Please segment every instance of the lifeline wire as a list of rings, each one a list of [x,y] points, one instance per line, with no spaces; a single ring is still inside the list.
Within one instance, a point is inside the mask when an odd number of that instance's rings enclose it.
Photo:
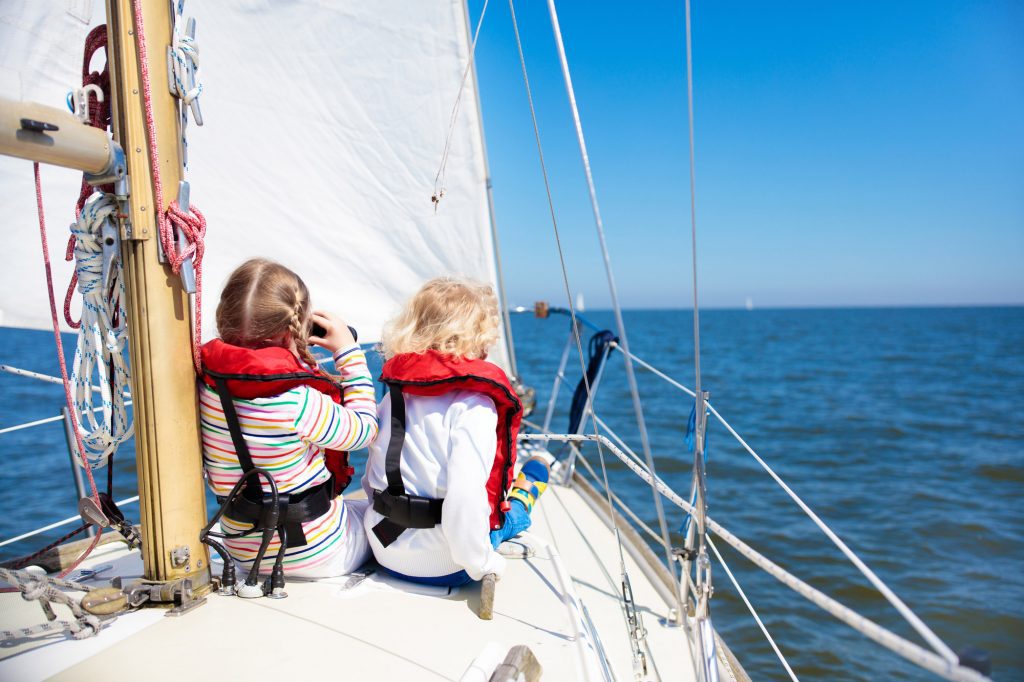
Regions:
[[[707,403],[707,409],[741,446],[746,450],[808,517],[866,578],[935,651],[949,662],[956,662],[958,657],[874,572],[803,500],[738,433],[711,403]],[[693,391],[638,357],[632,356],[633,360],[670,384],[692,396],[696,396]]]
[[[798,578],[764,556],[712,519],[707,517],[707,527],[758,567],[817,606],[860,633],[924,669],[950,680],[968,682],[991,682],[989,678],[975,670],[962,665],[957,661],[947,661],[937,654],[894,633],[868,619]],[[526,441],[540,441],[553,440],[567,442],[597,441],[604,443],[608,450],[645,482],[655,482],[660,493],[676,506],[688,513],[693,513],[694,509],[659,478],[651,476],[640,463],[636,463],[605,437],[574,434],[553,436],[548,434],[520,434],[518,439]]]
[[[34,427],[64,420],[65,418],[63,414],[15,425],[10,427],[0,428],[0,435],[7,433],[18,431]],[[131,406],[133,401],[127,400],[125,403],[126,406]],[[95,412],[100,412],[104,408],[100,407],[98,408],[93,408]]]
[[[718,550],[713,541],[709,538],[708,543],[716,557],[759,627],[764,635],[792,681],[799,682],[797,677],[756,611],[742,588]]]

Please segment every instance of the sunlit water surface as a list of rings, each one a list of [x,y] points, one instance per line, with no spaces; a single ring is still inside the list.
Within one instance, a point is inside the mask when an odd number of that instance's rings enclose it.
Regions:
[[[996,680],[1024,680],[1024,506],[1020,501],[1024,472],[1024,318],[1023,308],[706,311],[702,315],[702,377],[713,403],[732,425],[904,600],[956,650],[971,643],[991,651]],[[711,516],[784,567],[847,605],[914,640],[912,631],[719,424],[710,422],[708,489]],[[932,679],[827,615],[719,543],[726,559],[801,679]],[[0,435],[0,487],[7,495],[0,516],[0,540],[73,514],[76,496],[60,423]],[[638,374],[657,470],[677,491],[688,491],[691,457],[682,441],[691,400],[643,369]],[[690,387],[694,382],[692,326],[688,311],[636,311],[625,314],[633,352]],[[713,622],[755,680],[786,677],[722,570],[715,565]],[[568,329],[566,319],[517,316],[512,323],[522,375],[536,388],[542,413]],[[58,414],[62,388],[0,374],[0,428]],[[615,355],[602,381],[596,406],[600,417],[640,451],[621,356]],[[56,375],[52,334],[0,329],[0,362]],[[613,460],[608,462],[614,487],[647,522],[656,527],[649,488]],[[134,454],[129,446],[116,457],[114,489],[117,498],[135,495]],[[58,532],[0,549],[0,558],[28,553]],[[565,429],[569,391],[561,392],[553,428]],[[593,311],[587,318],[602,326],[612,326],[611,314]],[[670,529],[678,529],[684,519],[678,509],[668,508]],[[573,355],[567,372],[576,383],[579,362]],[[129,506],[128,516],[138,519],[137,506]]]

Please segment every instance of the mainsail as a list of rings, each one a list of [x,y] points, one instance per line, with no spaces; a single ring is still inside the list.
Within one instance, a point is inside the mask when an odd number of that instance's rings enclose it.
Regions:
[[[358,2],[224,0],[185,7],[197,14],[204,127],[188,126],[188,172],[192,201],[208,218],[203,336],[215,335],[213,316],[218,291],[231,269],[246,257],[272,257],[297,271],[310,286],[315,306],[338,312],[360,331],[360,341],[377,341],[383,324],[425,279],[444,274],[466,275],[498,285],[487,200],[485,153],[474,78],[469,78],[451,138],[445,195],[436,209],[431,199],[452,111],[469,57],[469,30],[463,0]],[[46,20],[34,3],[6,4],[0,20],[0,89],[8,96],[60,106],[69,90],[80,85],[80,48],[90,24],[102,21],[102,3],[56,3]],[[1,158],[0,195],[9,232],[16,230],[0,274],[0,325],[42,328],[50,324],[34,234],[35,210],[30,167],[26,162]],[[52,232],[72,219],[80,175],[47,167],[43,174],[47,213]],[[37,41],[41,25],[62,27],[52,41]],[[61,239],[53,234],[53,259],[63,264]],[[491,358],[508,367],[503,342]],[[69,281],[71,266],[55,271],[58,282]],[[164,87],[159,73],[153,87]],[[20,19],[34,14],[31,25]]]

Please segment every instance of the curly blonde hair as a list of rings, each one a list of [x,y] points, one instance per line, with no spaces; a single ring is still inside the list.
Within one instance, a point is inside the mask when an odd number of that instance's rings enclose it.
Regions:
[[[310,327],[311,311],[309,291],[304,282],[293,271],[275,262],[263,259],[251,259],[242,264],[230,275],[222,293],[216,314],[218,332],[222,340],[229,344],[255,349],[273,346],[287,347],[290,340],[294,340],[299,357],[312,368],[317,368],[317,362],[309,350],[307,341]]]
[[[484,358],[499,338],[498,302],[493,289],[490,285],[468,279],[441,277],[429,281],[412,297],[399,314],[385,325],[382,336],[381,346],[385,359],[401,353],[421,353],[428,350],[435,350],[451,355],[474,359]]]

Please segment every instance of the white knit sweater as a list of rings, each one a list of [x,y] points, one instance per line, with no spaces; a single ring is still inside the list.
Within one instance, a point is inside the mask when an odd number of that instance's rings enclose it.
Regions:
[[[506,560],[492,549],[489,539],[490,506],[487,498],[486,485],[496,453],[497,412],[491,399],[476,392],[455,391],[436,397],[405,394],[406,412],[406,433],[401,462],[402,476],[407,494],[444,499],[442,523],[431,529],[409,529],[385,549],[371,530],[383,517],[371,508],[365,513],[364,524],[376,560],[387,568],[405,575],[420,577],[441,577],[464,570],[476,581],[488,573],[503,574]],[[376,439],[371,445],[362,486],[372,501],[373,490],[386,489],[385,459],[390,439],[390,394],[379,404],[379,422],[382,426]]]

